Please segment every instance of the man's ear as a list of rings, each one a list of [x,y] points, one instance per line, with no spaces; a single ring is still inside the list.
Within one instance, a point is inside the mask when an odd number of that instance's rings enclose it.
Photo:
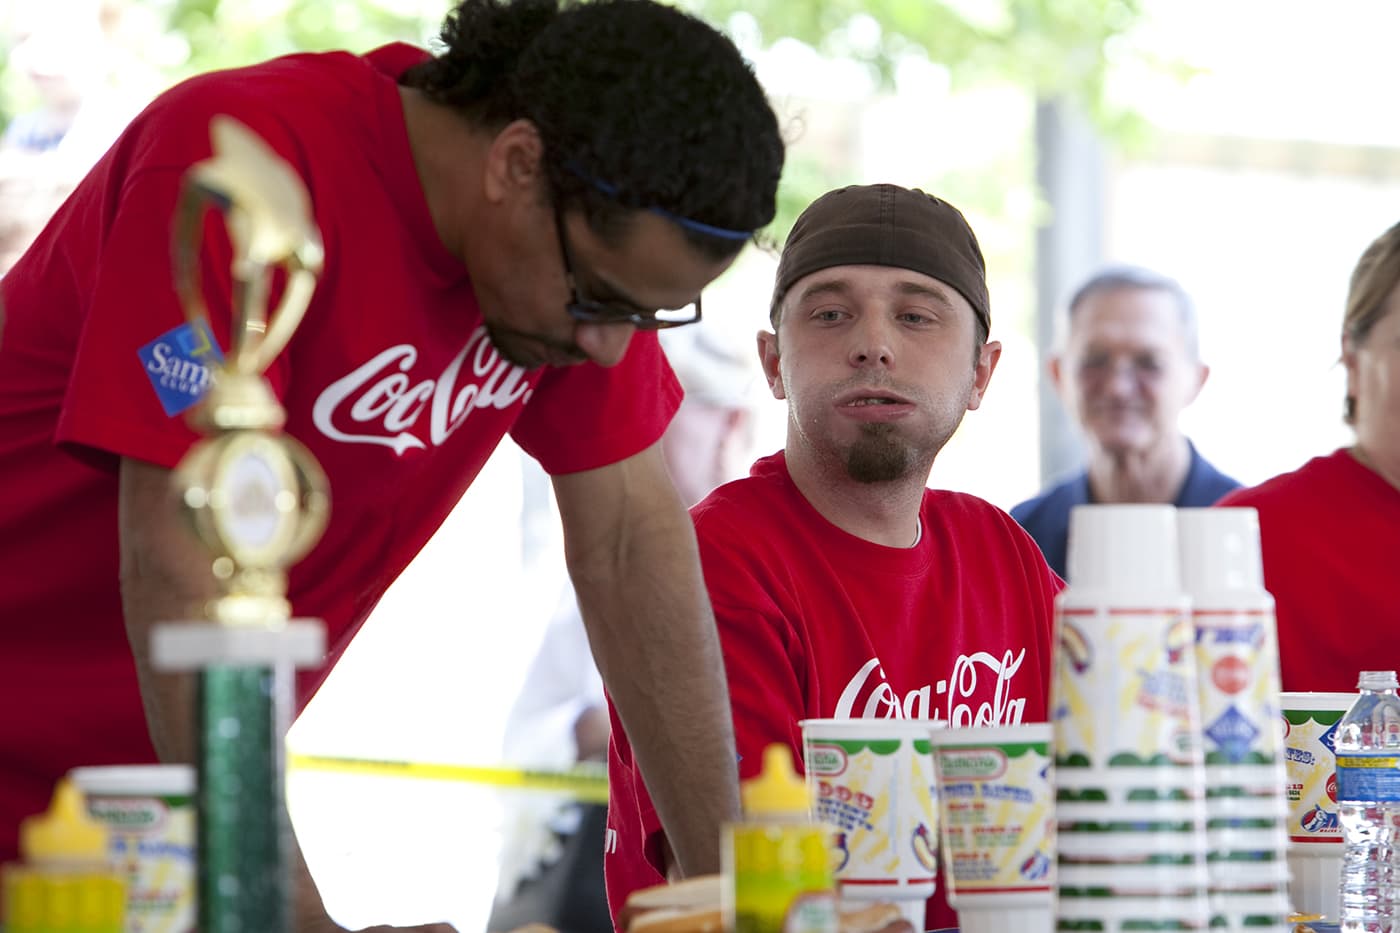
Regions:
[[[981,403],[984,398],[1002,351],[1001,341],[989,340],[980,347],[978,359],[974,372],[974,382],[968,405],[968,410],[975,410],[980,407]]]
[[[785,388],[783,384],[780,368],[780,356],[778,338],[775,332],[759,331],[757,335],[757,347],[762,368],[771,393],[777,399],[782,400],[786,398]]]
[[[1207,381],[1211,371],[1209,366],[1204,363],[1199,363],[1197,367],[1197,374],[1195,386],[1190,393],[1186,404],[1191,404],[1199,395]]]
[[[485,191],[488,202],[497,203],[517,195],[523,191],[536,191],[543,172],[544,145],[537,128],[530,120],[518,119],[508,124],[497,133],[487,150],[485,174]]]
[[[1345,372],[1345,397],[1348,401],[1349,411],[1356,396],[1355,386],[1359,379],[1358,368],[1358,349],[1355,342],[1349,334],[1343,334],[1341,341],[1341,359]]]

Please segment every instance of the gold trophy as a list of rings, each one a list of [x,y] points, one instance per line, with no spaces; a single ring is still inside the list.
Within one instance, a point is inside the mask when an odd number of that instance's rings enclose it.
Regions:
[[[283,933],[291,928],[289,876],[290,832],[284,802],[284,738],[290,719],[294,668],[321,664],[325,650],[324,625],[318,620],[293,620],[286,594],[286,568],[310,550],[323,532],[330,512],[327,479],[308,449],[281,432],[286,415],[263,375],[299,324],[312,295],[324,255],[307,192],[297,173],[251,130],[228,116],[215,116],[210,125],[214,154],[187,171],[176,214],[174,236],[175,284],[191,326],[212,341],[199,271],[203,226],[211,206],[222,214],[232,247],[232,322],[228,352],[191,422],[205,435],[178,465],[174,478],[181,506],[208,553],[217,594],[203,606],[203,620],[160,625],[153,634],[152,657],[160,669],[198,672],[198,875],[199,929],[205,933]],[[268,312],[277,272],[285,273],[279,306]]]

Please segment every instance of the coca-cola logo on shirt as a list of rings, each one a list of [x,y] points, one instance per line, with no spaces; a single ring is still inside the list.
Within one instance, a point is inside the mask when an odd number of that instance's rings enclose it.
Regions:
[[[1012,680],[1025,660],[1026,648],[1016,653],[1007,649],[1000,658],[986,651],[957,656],[949,677],[916,688],[900,696],[888,682],[878,657],[872,657],[854,674],[840,694],[833,716],[837,718],[928,718],[957,727],[1017,724],[1021,722],[1026,701],[1025,696],[1012,696]]]
[[[502,359],[488,338],[484,327],[478,327],[443,371],[435,376],[414,371],[420,355],[416,347],[406,342],[384,350],[323,390],[313,406],[313,423],[329,439],[345,443],[385,445],[400,456],[409,450],[442,445],[474,412],[488,408],[502,410],[529,399],[532,389],[525,370]]]

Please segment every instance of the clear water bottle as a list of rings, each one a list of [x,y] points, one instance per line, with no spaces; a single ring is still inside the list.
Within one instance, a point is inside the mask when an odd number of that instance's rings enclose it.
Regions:
[[[1400,930],[1400,698],[1397,694],[1396,671],[1362,671],[1358,685],[1361,694],[1338,724],[1335,736],[1339,816],[1345,842],[1340,894],[1342,930],[1354,933],[1389,933]]]

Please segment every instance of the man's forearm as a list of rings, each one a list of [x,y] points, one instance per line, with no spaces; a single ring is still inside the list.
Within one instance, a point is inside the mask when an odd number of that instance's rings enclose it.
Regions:
[[[151,740],[161,761],[191,763],[195,760],[195,677],[191,674],[175,674],[156,670],[151,663],[151,634],[158,624],[194,620],[198,607],[215,592],[208,555],[178,514],[170,489],[170,471],[137,461],[124,460],[121,465],[119,504],[120,571],[123,614],[136,669]]]
[[[667,630],[665,647],[643,663],[646,676],[623,675],[612,680],[612,695],[648,789],[683,872],[686,876],[719,871],[719,826],[738,817],[737,770],[729,704],[724,691],[724,675],[713,648],[701,637],[674,637],[673,630]]]
[[[717,634],[702,581],[692,526],[674,495],[645,509],[627,508],[633,517],[615,548],[602,541],[574,541],[570,565],[594,654],[659,816],[684,874],[690,875],[719,871],[719,825],[738,817],[739,807],[733,728]]]

